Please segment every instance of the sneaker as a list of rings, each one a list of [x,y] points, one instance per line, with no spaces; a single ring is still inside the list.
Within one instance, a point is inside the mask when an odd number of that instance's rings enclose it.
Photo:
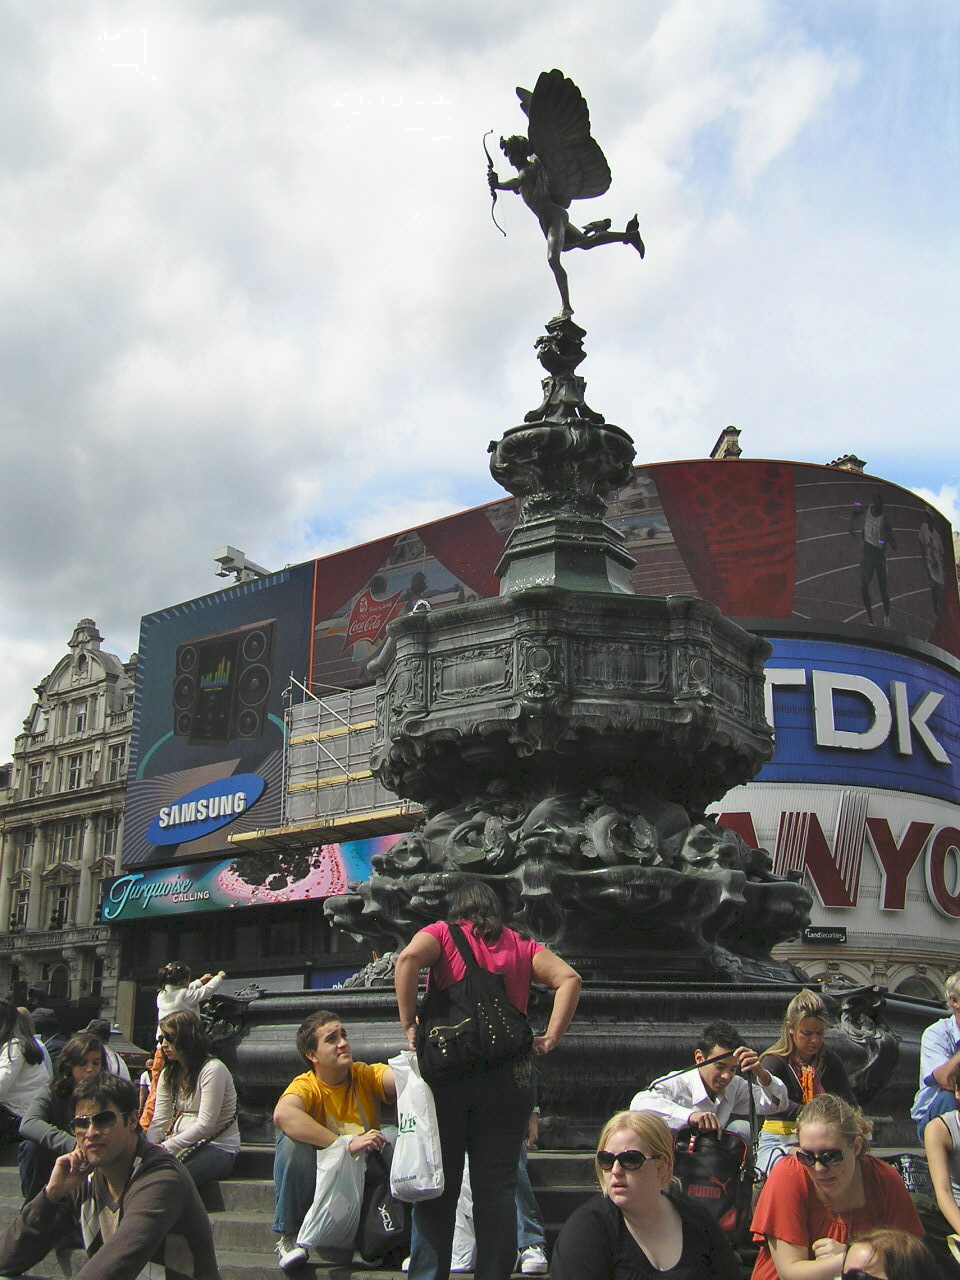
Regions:
[[[474,1269],[474,1260],[471,1258],[452,1259],[450,1269],[451,1274],[458,1273],[456,1274],[471,1273]],[[411,1260],[409,1256],[404,1258],[401,1264],[401,1271],[406,1274],[409,1270]]]
[[[542,1275],[548,1273],[548,1263],[544,1248],[538,1245],[525,1247],[521,1252],[519,1270],[523,1275]]]
[[[293,1236],[281,1236],[275,1250],[278,1256],[279,1269],[286,1273],[294,1270],[306,1262],[308,1258],[308,1249],[297,1243]]]

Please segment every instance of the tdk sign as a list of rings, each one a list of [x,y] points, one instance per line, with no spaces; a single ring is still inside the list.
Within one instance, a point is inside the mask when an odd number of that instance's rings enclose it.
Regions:
[[[146,841],[155,846],[173,845],[197,840],[233,822],[255,804],[265,789],[265,780],[256,774],[238,774],[203,786],[162,808],[146,832]]]
[[[775,731],[775,757],[756,778],[761,782],[804,782],[876,787],[929,795],[957,803],[960,799],[957,763],[960,758],[960,677],[938,665],[912,655],[874,648],[792,639],[775,639],[773,656],[766,665],[766,714]]]

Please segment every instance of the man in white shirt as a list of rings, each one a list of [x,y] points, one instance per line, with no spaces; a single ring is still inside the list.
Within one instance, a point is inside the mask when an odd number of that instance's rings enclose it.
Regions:
[[[948,1016],[928,1026],[922,1034],[920,1052],[919,1087],[911,1111],[921,1143],[926,1126],[934,1117],[958,1109],[957,1089],[960,1085],[960,971],[947,977],[944,989],[946,1001],[950,1011]]]
[[[662,1077],[635,1095],[629,1110],[650,1112],[657,1115],[673,1132],[688,1127],[718,1134],[729,1129],[751,1142],[749,1091],[752,1087],[756,1114],[773,1115],[784,1109],[788,1101],[785,1085],[761,1066],[758,1054],[743,1044],[739,1032],[728,1023],[720,1021],[704,1028],[694,1052],[694,1066],[687,1071]],[[748,1074],[753,1077],[751,1085],[745,1078]]]

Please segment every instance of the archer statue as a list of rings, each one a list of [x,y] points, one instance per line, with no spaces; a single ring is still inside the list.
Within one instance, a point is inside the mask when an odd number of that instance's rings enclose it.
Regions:
[[[561,254],[571,248],[590,249],[607,243],[620,243],[633,246],[643,258],[644,250],[636,214],[627,222],[624,232],[610,231],[611,219],[589,223],[582,229],[573,225],[567,211],[572,200],[592,198],[606,193],[611,183],[611,173],[604,154],[591,135],[588,105],[576,85],[558,69],[540,73],[533,93],[518,86],[516,91],[529,122],[528,137],[514,135],[500,140],[501,150],[519,174],[501,183],[488,154],[488,182],[495,201],[497,190],[518,192],[528,207],[535,213],[546,238],[548,262],[555,277],[562,302],[561,318],[572,315],[566,271],[561,263]]]

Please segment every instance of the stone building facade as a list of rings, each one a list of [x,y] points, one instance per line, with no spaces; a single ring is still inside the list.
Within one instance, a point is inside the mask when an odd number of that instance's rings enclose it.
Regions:
[[[76,1022],[100,1012],[112,1019],[116,1014],[119,944],[116,928],[99,923],[101,881],[120,871],[124,800],[133,712],[135,656],[126,663],[102,649],[102,637],[92,619],[84,618],[76,625],[65,655],[36,688],[36,699],[15,742],[13,760],[0,795],[0,993],[32,1006],[47,1005],[62,1010],[65,1020]]]

